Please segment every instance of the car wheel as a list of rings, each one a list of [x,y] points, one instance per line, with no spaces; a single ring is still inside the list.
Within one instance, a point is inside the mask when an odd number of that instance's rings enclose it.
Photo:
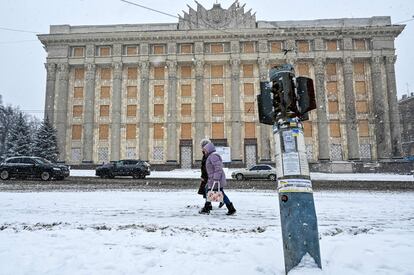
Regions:
[[[41,173],[41,178],[43,181],[47,181],[50,180],[51,176],[50,178],[50,173],[46,171],[45,171]]]
[[[131,176],[135,179],[140,179],[141,177],[142,176],[138,173],[135,173]]]
[[[110,179],[113,179],[114,177],[115,176],[111,173],[110,173],[106,176]]]
[[[268,180],[275,181],[276,179],[276,175],[272,174],[271,175],[270,174],[268,178],[270,179]]]
[[[242,181],[244,178],[243,174],[238,174],[237,173],[236,178],[238,181]]]
[[[10,177],[10,175],[8,171],[7,170],[3,170],[2,172],[1,170],[0,177],[2,180],[8,180]]]

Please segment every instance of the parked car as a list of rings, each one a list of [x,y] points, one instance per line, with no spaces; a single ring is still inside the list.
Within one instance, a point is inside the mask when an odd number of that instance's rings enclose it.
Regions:
[[[120,160],[118,161],[112,161],[109,163],[103,165],[96,168],[96,176],[103,178],[113,178],[116,176],[131,176],[136,179],[144,179],[148,175],[150,175],[150,168],[151,168],[150,164],[144,161],[140,160]]]
[[[52,179],[62,180],[69,175],[69,167],[62,165],[55,164],[43,158],[39,157],[20,156],[18,157],[12,157],[8,158],[0,164],[0,178],[3,180],[7,180],[11,178],[39,178],[45,181]]]
[[[231,175],[233,179],[234,178],[238,180],[251,179],[268,179],[273,181],[276,180],[277,175],[276,173],[276,169],[273,167],[269,165],[255,165],[255,166],[234,171]]]

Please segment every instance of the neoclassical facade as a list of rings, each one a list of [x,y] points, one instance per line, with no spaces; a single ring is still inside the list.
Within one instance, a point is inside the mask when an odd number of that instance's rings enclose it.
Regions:
[[[310,119],[305,125],[306,145],[309,161],[315,164],[351,163],[360,160],[369,162],[401,156],[401,140],[394,65],[396,61],[394,39],[404,30],[404,25],[392,25],[389,17],[381,17],[300,21],[257,21],[254,14],[247,12],[236,2],[226,10],[217,3],[209,10],[198,4],[175,23],[167,24],[109,25],[81,26],[55,25],[50,27],[50,33],[37,36],[47,51],[47,77],[45,114],[54,124],[57,130],[61,160],[71,164],[98,163],[125,158],[139,158],[155,164],[190,167],[202,158],[198,142],[207,136],[220,146],[230,147],[231,166],[248,166],[257,162],[273,162],[272,127],[258,123],[256,96],[259,92],[259,82],[268,78],[268,71],[272,66],[288,62],[295,66],[296,74],[314,78],[318,109],[311,112]],[[284,49],[292,50],[285,54]]]

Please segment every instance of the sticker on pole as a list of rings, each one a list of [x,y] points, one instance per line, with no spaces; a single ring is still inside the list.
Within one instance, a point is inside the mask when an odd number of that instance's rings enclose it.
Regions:
[[[312,185],[311,180],[303,179],[280,179],[282,180],[278,180],[278,192],[281,193],[297,192],[312,193]]]

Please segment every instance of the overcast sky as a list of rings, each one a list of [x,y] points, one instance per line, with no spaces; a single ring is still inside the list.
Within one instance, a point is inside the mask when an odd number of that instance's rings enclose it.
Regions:
[[[24,111],[42,118],[44,109],[46,73],[44,66],[46,59],[46,54],[41,44],[37,39],[36,33],[48,33],[50,25],[62,24],[79,25],[155,23],[177,23],[178,19],[163,15],[115,0],[2,0],[0,11],[0,93],[3,98],[3,103],[18,106]],[[414,0],[349,0],[345,1],[323,0],[314,1],[306,0],[287,1],[269,0],[246,0],[238,2],[246,5],[245,10],[252,9],[256,14],[256,19],[269,21],[288,20],[304,20],[334,18],[352,18],[378,16],[390,16],[393,24],[414,18]],[[408,90],[414,93],[414,72],[413,68],[414,58],[414,21],[405,22],[406,28],[396,40],[397,57],[396,68],[397,87],[399,99]],[[197,4],[193,1],[151,0],[129,0],[173,15],[182,14],[182,10],[188,11],[187,4],[195,8]],[[216,0],[197,0],[209,10]],[[228,8],[235,0],[219,0],[223,8]],[[3,28],[30,31],[26,32],[9,31]]]

